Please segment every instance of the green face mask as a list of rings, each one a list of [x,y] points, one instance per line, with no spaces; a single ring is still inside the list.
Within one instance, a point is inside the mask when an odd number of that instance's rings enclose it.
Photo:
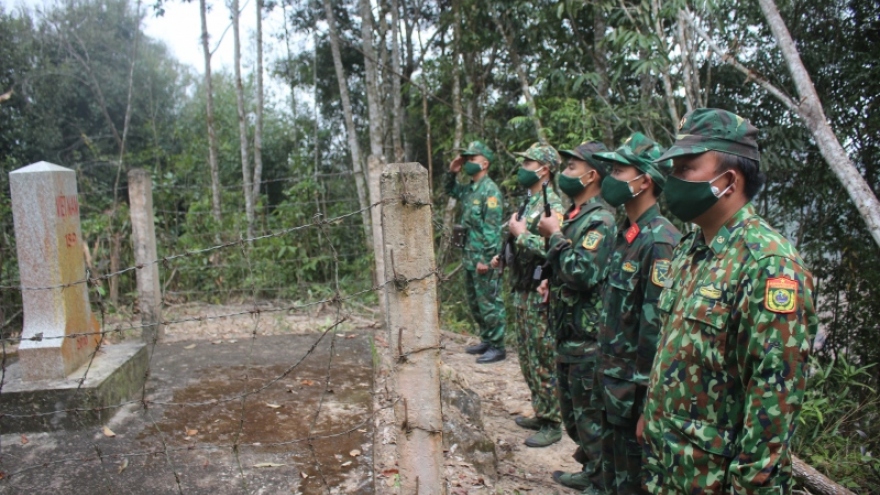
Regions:
[[[537,183],[540,179],[536,171],[529,170],[521,167],[517,171],[517,176],[518,182],[522,187],[528,188]]]
[[[733,184],[729,185],[723,192],[711,184],[728,172],[726,171],[711,180],[694,182],[681,179],[671,175],[667,179],[664,189],[667,204],[671,212],[682,221],[689,222],[704,213],[715,204],[718,200]]]
[[[571,198],[573,198],[582,191],[587,186],[579,180],[587,173],[577,177],[570,177],[560,173],[558,180],[558,186],[562,192]]]
[[[644,174],[642,174],[628,181],[622,181],[608,175],[603,181],[601,187],[601,193],[606,202],[613,207],[617,207],[636,197],[641,191],[637,194],[633,194],[631,189],[629,183],[644,176]]]
[[[482,166],[478,163],[468,161],[463,164],[463,168],[466,174],[470,176],[473,176],[477,174],[482,170]]]

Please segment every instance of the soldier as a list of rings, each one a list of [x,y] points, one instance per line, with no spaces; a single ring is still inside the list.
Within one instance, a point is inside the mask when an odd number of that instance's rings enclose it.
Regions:
[[[644,412],[636,433],[644,442],[646,487],[650,493],[733,494],[791,493],[792,485],[789,445],[803,400],[806,362],[818,324],[812,297],[813,279],[794,247],[757,214],[751,201],[763,184],[756,128],[740,116],[719,109],[697,109],[683,118],[674,145],[657,160],[673,159],[673,169],[664,190],[670,211],[685,222],[694,222],[699,228],[684,238],[675,251],[670,272],[674,276],[665,280],[659,303],[663,322],[658,350],[651,372]]]
[[[545,240],[538,235],[537,225],[544,212],[545,202],[560,218],[564,211],[559,197],[551,187],[554,171],[560,164],[561,160],[556,150],[551,146],[536,143],[524,152],[515,154],[525,158],[517,172],[518,183],[529,191],[522,210],[512,215],[509,224],[510,239],[503,252],[512,255],[509,261],[497,256],[492,260],[492,267],[498,267],[503,262],[509,262],[511,286],[515,311],[515,332],[518,344],[517,348],[521,370],[531,393],[531,403],[535,413],[533,417],[518,416],[515,420],[516,424],[524,428],[539,431],[524,440],[528,447],[546,447],[561,440],[559,403],[556,393],[555,337],[547,330],[547,316],[542,297],[536,290],[542,279],[541,274],[546,258]]]
[[[566,167],[558,179],[560,190],[572,199],[572,203],[561,226],[557,216],[542,217],[538,227],[542,236],[549,238],[548,265],[552,270],[550,289],[552,328],[556,336],[558,390],[562,417],[567,433],[579,446],[574,458],[584,466],[581,472],[573,473],[553,472],[553,478],[562,485],[582,490],[590,487],[599,480],[599,460],[601,449],[601,418],[590,402],[597,348],[597,328],[601,307],[601,288],[607,276],[607,260],[613,248],[616,231],[614,215],[600,197],[600,185],[608,170],[607,163],[596,159],[594,153],[607,151],[603,144],[588,142],[562,154],[568,158]]]
[[[474,141],[450,164],[445,191],[451,196],[460,200],[462,204],[462,225],[466,230],[463,249],[462,263],[465,270],[467,298],[472,315],[479,329],[481,343],[465,348],[468,354],[480,355],[476,363],[490,363],[500,361],[506,358],[504,339],[505,325],[505,309],[501,295],[497,288],[498,280],[488,268],[492,257],[500,251],[503,216],[502,196],[498,187],[488,175],[488,168],[495,154],[481,141]],[[456,175],[462,168],[472,179],[471,183],[464,185],[458,183]]]
[[[668,272],[673,249],[682,237],[679,232],[659,211],[656,198],[661,194],[670,162],[651,163],[664,152],[659,145],[640,133],[634,133],[616,152],[598,153],[597,157],[612,164],[611,174],[602,181],[602,196],[612,207],[625,206],[626,218],[618,230],[614,250],[608,265],[609,273],[603,301],[603,312],[599,330],[599,349],[593,393],[594,404],[602,413],[602,476],[606,491],[622,495],[645,493],[641,486],[642,451],[636,437],[636,425],[642,410],[649,376],[656,349],[660,325],[657,302]]]

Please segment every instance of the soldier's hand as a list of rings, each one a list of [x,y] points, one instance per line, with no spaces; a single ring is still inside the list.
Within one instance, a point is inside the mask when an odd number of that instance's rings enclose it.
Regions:
[[[639,444],[642,445],[644,444],[644,431],[646,423],[643,413],[639,418],[636,429],[636,437]]]
[[[543,279],[536,290],[542,297],[542,302],[547,303],[549,299],[549,284],[547,279]]]
[[[449,167],[449,171],[453,173],[458,173],[461,169],[464,162],[465,161],[463,156],[459,155],[450,163]]]
[[[489,267],[481,262],[478,262],[476,266],[476,270],[478,274],[484,274],[488,272],[489,271]]]
[[[493,268],[498,268],[500,265],[500,258],[498,255],[494,256],[490,262],[490,266]]]
[[[527,231],[526,221],[525,218],[517,221],[517,214],[513,214],[510,219],[508,225],[510,234],[516,237]]]
[[[543,216],[540,221],[538,225],[538,229],[540,234],[544,237],[548,238],[554,233],[560,231],[560,224],[557,215],[552,214],[549,216]]]

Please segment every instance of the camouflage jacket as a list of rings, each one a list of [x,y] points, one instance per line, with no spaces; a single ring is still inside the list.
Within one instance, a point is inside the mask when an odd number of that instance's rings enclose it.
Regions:
[[[537,266],[542,266],[546,260],[545,239],[538,234],[537,226],[544,212],[543,194],[540,190],[537,194],[532,194],[527,200],[526,208],[523,216],[526,221],[528,230],[515,238],[514,242],[515,258],[511,267],[510,278],[513,290],[519,292],[536,290],[541,280],[534,280],[534,274]],[[552,210],[556,212],[561,219],[564,212],[561,200],[554,190],[548,186],[547,191],[547,198]]]
[[[492,258],[500,252],[502,239],[501,234],[503,219],[503,200],[498,186],[486,175],[478,181],[467,184],[459,184],[456,175],[450,173],[447,177],[446,190],[449,195],[459,200],[462,204],[462,214],[461,223],[467,230],[462,262],[465,269],[470,270],[475,270],[477,263],[489,264]]]
[[[745,205],[706,246],[700,230],[687,236],[675,251],[670,274],[658,301],[663,321],[658,351],[652,368],[645,407],[646,485],[652,493],[758,494],[791,492],[791,462],[788,449],[804,395],[806,362],[818,324],[812,297],[813,280],[793,246],[756,214],[752,204]]]
[[[552,272],[550,281],[552,326],[557,338],[557,353],[559,361],[568,362],[596,354],[597,327],[601,310],[601,291],[607,275],[607,261],[613,248],[616,231],[615,219],[607,204],[597,196],[578,207],[571,207],[565,217],[561,232],[554,233],[550,238],[550,247],[548,259]]]
[[[593,388],[596,408],[605,410],[609,421],[618,425],[634,424],[641,413],[651,368],[656,351],[661,321],[657,305],[664,281],[668,279],[673,250],[681,238],[680,233],[667,219],[660,215],[658,207],[654,205],[644,212],[633,225],[627,219],[618,232],[615,246],[608,265],[609,273],[603,299],[603,308],[598,334],[599,352],[597,358],[597,386]]]

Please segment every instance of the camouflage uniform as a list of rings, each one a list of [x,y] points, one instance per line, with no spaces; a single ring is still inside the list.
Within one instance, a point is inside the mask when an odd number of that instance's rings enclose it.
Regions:
[[[552,323],[557,343],[557,374],[561,412],[566,432],[580,446],[575,458],[585,466],[585,472],[597,471],[601,448],[600,441],[601,419],[591,401],[593,379],[597,349],[597,327],[601,309],[601,290],[607,276],[607,260],[613,248],[616,231],[614,215],[598,195],[583,204],[570,208],[561,227],[562,231],[551,235],[548,256],[552,270],[550,282]]]
[[[462,202],[462,212],[461,224],[468,230],[463,251],[462,262],[466,276],[466,295],[471,312],[479,329],[481,340],[499,349],[504,349],[505,310],[501,294],[497,289],[499,278],[493,269],[482,275],[476,272],[476,263],[482,263],[488,266],[492,258],[501,250],[501,233],[503,218],[503,201],[499,188],[488,175],[483,176],[480,180],[466,184],[460,184],[455,174],[447,173],[446,193]],[[491,153],[481,142],[483,150],[473,144],[461,155],[469,155]],[[480,151],[475,153],[472,147]]]
[[[663,321],[658,352],[652,368],[645,407],[646,487],[652,493],[748,494],[789,493],[792,487],[790,455],[788,449],[803,398],[806,360],[818,325],[812,298],[813,280],[793,246],[756,213],[752,204],[746,204],[723,226],[707,246],[701,229],[687,236],[675,250],[670,273],[658,302]],[[687,116],[674,146],[662,158],[703,152],[706,148],[757,158],[756,129],[741,118],[724,111],[700,109]]]
[[[510,269],[510,277],[515,313],[515,329],[517,338],[520,367],[531,394],[531,400],[536,418],[559,424],[561,419],[556,391],[555,339],[552,333],[547,331],[547,313],[541,295],[535,292],[541,280],[534,277],[536,269],[545,263],[545,241],[538,233],[537,225],[544,213],[544,196],[539,192],[528,197],[523,215],[528,230],[516,237],[514,243],[516,255]],[[541,162],[552,169],[558,167],[559,157],[551,147],[541,147],[545,153],[534,153],[535,145],[522,156]],[[553,210],[561,217],[564,211],[561,200],[553,188],[547,187],[547,200]],[[552,156],[543,156],[551,152]]]
[[[635,428],[643,407],[648,379],[656,350],[660,324],[657,302],[668,272],[673,250],[681,238],[680,232],[660,213],[656,204],[650,207],[633,223],[628,219],[621,225],[609,264],[609,276],[603,300],[603,313],[599,331],[599,348],[593,397],[597,408],[602,411],[602,470],[605,487],[612,493],[625,494],[644,493],[641,487],[642,449],[637,440]],[[662,188],[669,165],[668,161],[661,167],[650,163],[664,151],[657,144],[640,133],[636,133],[614,152],[596,154],[598,158],[635,167],[642,173],[649,175],[657,186]]]

